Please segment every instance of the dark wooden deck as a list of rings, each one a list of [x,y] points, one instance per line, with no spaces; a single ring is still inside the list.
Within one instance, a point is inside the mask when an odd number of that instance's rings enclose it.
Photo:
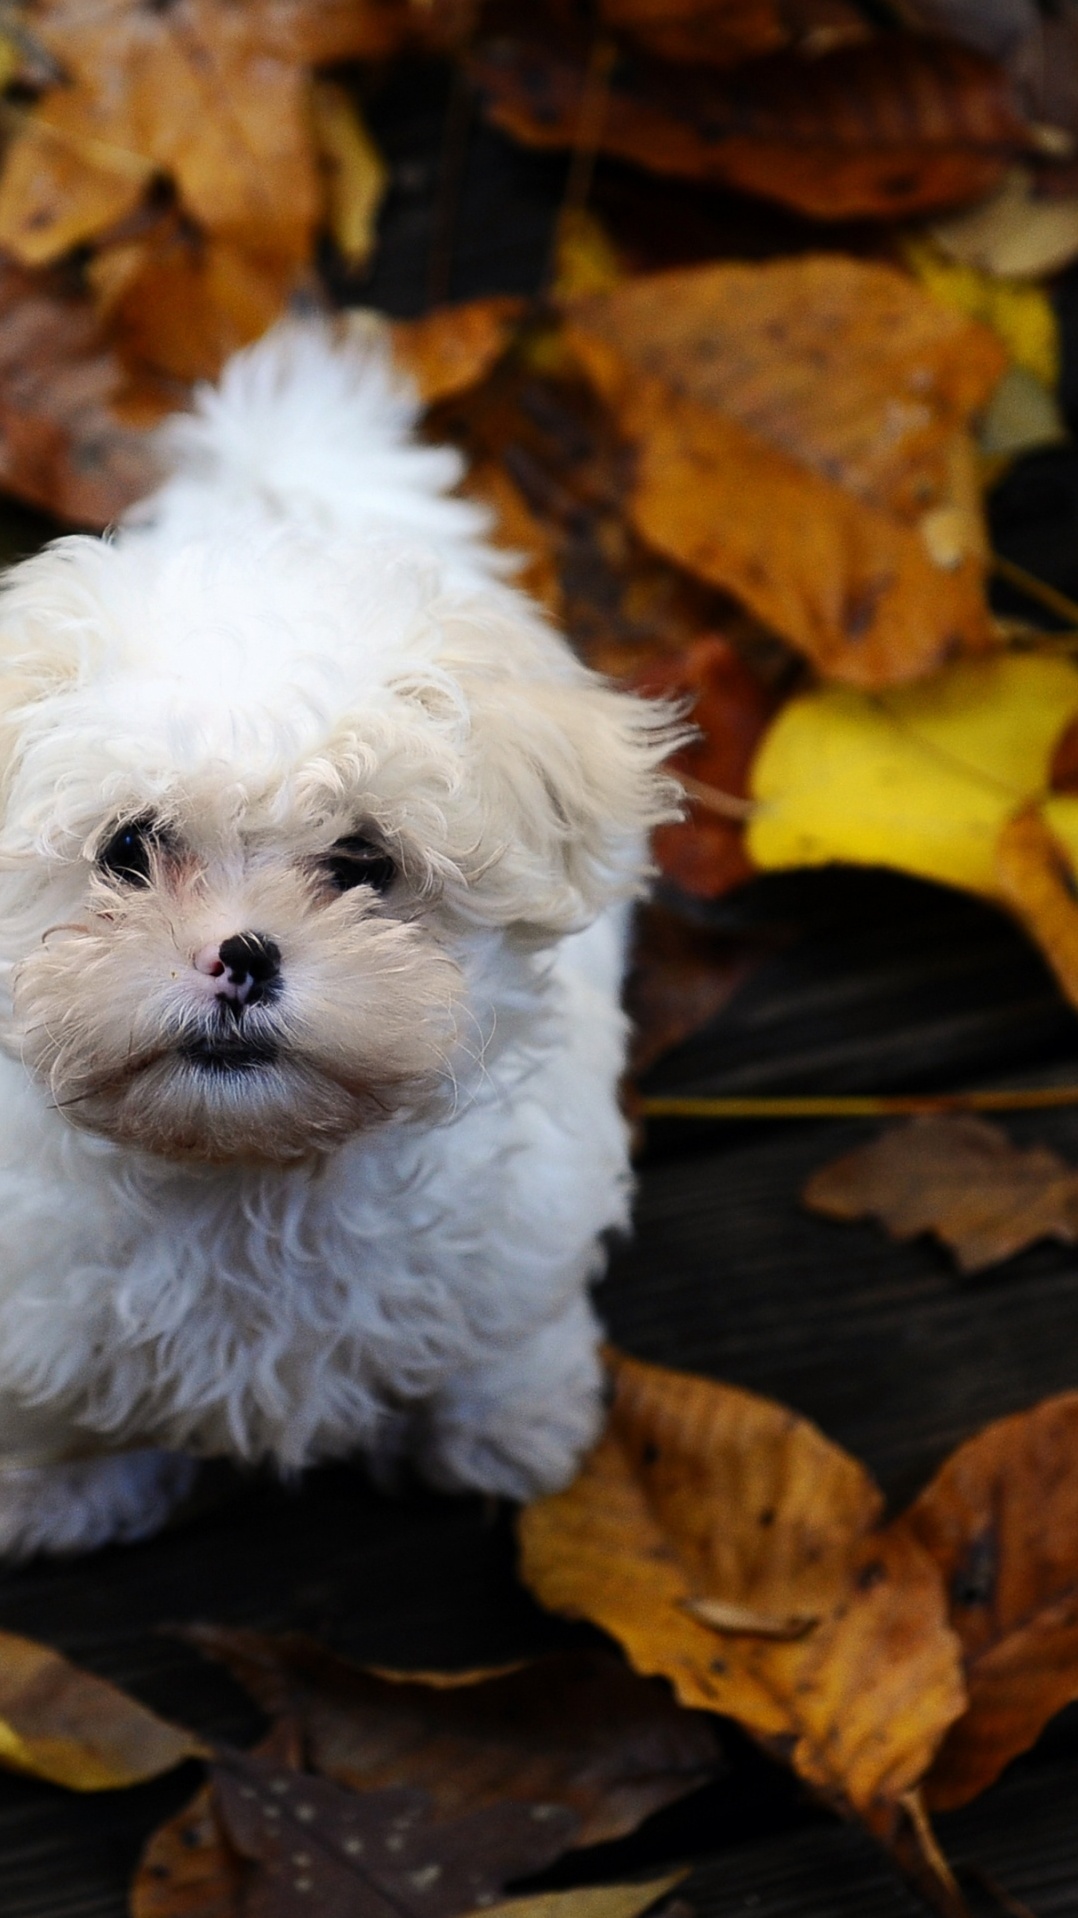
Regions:
[[[1040,1247],[971,1282],[931,1243],[894,1248],[872,1227],[839,1227],[803,1213],[797,1193],[810,1170],[870,1131],[864,1125],[815,1123],[654,1127],[641,1167],[635,1238],[616,1249],[601,1304],[615,1339],[638,1355],[747,1384],[787,1400],[868,1461],[895,1501],[904,1501],[954,1443],[989,1419],[1078,1383],[1078,1257],[1061,1247]],[[246,1741],[261,1722],[231,1681],[168,1633],[169,1624],[197,1618],[312,1631],[356,1658],[397,1666],[486,1665],[564,1639],[569,1629],[539,1614],[514,1580],[510,1516],[470,1500],[377,1497],[357,1474],[340,1467],[312,1474],[299,1489],[212,1473],[202,1511],[150,1544],[0,1574],[0,1625],[44,1638],[202,1732]],[[718,924],[776,931],[774,953],[709,1029],[652,1072],[654,1089],[795,1091],[948,1087],[1078,1076],[1078,1026],[1037,957],[1002,917],[963,898],[888,875],[828,873],[766,880],[714,910]],[[686,1859],[699,1860],[685,1891],[704,1918],[916,1918],[921,1909],[864,1838],[813,1807],[793,1782],[731,1730],[727,1776],[617,1846],[577,1856],[552,1881]],[[5,1918],[123,1918],[126,1886],[145,1834],[193,1788],[194,1770],[136,1791],[81,1798],[0,1774],[0,1913]],[[1078,1913],[1078,1715],[1063,1715],[1034,1752],[970,1809],[940,1822],[954,1861],[988,1872],[1041,1918]],[[458,225],[455,294],[535,285],[561,173],[483,134],[473,142]],[[400,312],[421,308],[443,96],[438,78],[419,73],[374,106],[381,136],[398,173],[372,298]],[[1007,1122],[1015,1138],[1047,1140],[1078,1161],[1078,1110]],[[1074,559],[1061,534],[1053,551],[1061,584]]]

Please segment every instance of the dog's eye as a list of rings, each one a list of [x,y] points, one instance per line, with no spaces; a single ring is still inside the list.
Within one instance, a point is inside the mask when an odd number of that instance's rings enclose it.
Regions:
[[[382,848],[361,837],[357,836],[337,841],[325,860],[325,870],[338,891],[343,892],[362,885],[381,895],[389,890],[397,875],[396,864],[390,855]]]
[[[119,826],[97,855],[97,868],[128,883],[146,883],[149,878],[153,851],[161,842],[162,835],[154,819],[148,814],[126,822]]]

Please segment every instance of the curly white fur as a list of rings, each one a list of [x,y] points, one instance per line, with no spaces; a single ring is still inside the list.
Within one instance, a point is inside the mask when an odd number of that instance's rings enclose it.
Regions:
[[[9,574],[0,595],[0,960],[5,993],[0,1036],[0,1551],[70,1550],[153,1530],[188,1482],[183,1454],[273,1459],[284,1469],[361,1450],[383,1474],[412,1457],[435,1483],[525,1496],[566,1482],[599,1419],[597,1328],[587,1297],[606,1229],[626,1222],[626,1132],[616,1104],[625,1033],[618,1002],[625,904],[642,884],[646,830],[671,809],[660,765],[672,739],[670,713],[614,691],[578,664],[535,606],[508,585],[479,510],[451,496],[458,456],[411,441],[415,405],[375,333],[350,348],[313,323],[283,327],[239,358],[163,440],[172,475],[111,539],[65,538]],[[272,993],[234,1013],[244,1061],[204,1064],[225,1009],[202,956],[252,929],[273,941],[281,968]],[[393,883],[335,888],[332,850],[358,834],[393,862]],[[146,873],[133,878],[108,861],[109,839],[130,820],[145,835]]]

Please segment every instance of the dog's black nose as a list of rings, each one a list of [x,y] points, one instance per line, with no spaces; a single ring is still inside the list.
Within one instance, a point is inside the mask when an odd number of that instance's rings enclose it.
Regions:
[[[238,988],[248,987],[244,997],[249,1004],[251,997],[261,997],[279,976],[281,960],[280,950],[275,941],[267,935],[255,932],[245,932],[226,938],[219,946],[219,958],[227,973],[231,984]]]

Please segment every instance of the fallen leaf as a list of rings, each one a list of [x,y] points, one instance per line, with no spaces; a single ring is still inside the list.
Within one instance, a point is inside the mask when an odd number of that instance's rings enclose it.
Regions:
[[[1016,279],[1037,279],[1060,270],[1078,255],[1078,197],[1046,197],[1037,192],[1037,181],[1027,167],[1012,168],[997,191],[984,203],[934,222],[930,231],[937,247],[950,258],[991,276]]]
[[[556,619],[561,616],[564,603],[559,570],[557,544],[551,532],[531,509],[523,494],[503,465],[492,459],[472,462],[461,488],[468,496],[486,506],[492,514],[491,538],[496,545],[516,556],[521,563],[514,575],[514,582],[541,602]]]
[[[961,1642],[970,1701],[967,1712],[951,1727],[926,1781],[929,1803],[941,1810],[964,1804],[988,1786],[1017,1754],[1029,1748],[1052,1715],[1078,1695],[1078,1393],[1068,1393],[992,1425],[961,1447],[945,1464],[908,1513],[907,1523],[942,1571],[950,1596],[950,1621]]]
[[[406,0],[251,0],[243,6],[220,5],[220,0],[179,0],[152,7],[112,0],[88,8],[81,0],[35,0],[24,21],[64,77],[25,119],[9,146],[0,177],[0,245],[25,264],[42,264],[115,225],[136,206],[152,176],[165,175],[175,184],[184,210],[205,231],[257,256],[287,259],[295,269],[306,260],[319,214],[320,196],[309,118],[306,65],[393,52],[410,39],[442,43],[457,37],[470,14],[460,3],[413,6]]]
[[[1072,1243],[1078,1238],[1078,1173],[1047,1147],[1016,1148],[999,1127],[971,1115],[919,1117],[824,1166],[810,1178],[803,1195],[806,1205],[829,1218],[847,1220],[875,1217],[899,1242],[930,1232],[951,1248],[962,1271],[975,1272],[1002,1261],[1044,1237]]]
[[[992,639],[983,593],[984,535],[965,422],[988,398],[1006,363],[992,335],[946,311],[893,269],[834,256],[811,256],[759,266],[708,266],[642,278],[569,308],[567,339],[638,453],[629,511],[641,536],[676,562],[741,598],[756,616],[834,676],[868,687],[916,678],[960,648],[984,649]]]
[[[613,1355],[614,1396],[607,1431],[570,1489],[525,1509],[519,1523],[524,1581],[548,1609],[596,1622],[618,1639],[639,1671],[669,1676],[682,1703],[732,1715],[791,1765],[830,1803],[862,1817],[884,1838],[894,1835],[901,1800],[916,1784],[964,1702],[956,1643],[945,1623],[942,1585],[927,1552],[902,1527],[880,1530],[882,1496],[863,1467],[786,1408],[744,1391]],[[820,1620],[796,1642],[714,1632],[685,1608],[701,1600],[742,1607],[766,1618]]]
[[[116,343],[129,361],[184,382],[215,378],[227,357],[263,334],[279,316],[303,277],[295,261],[285,255],[258,254],[241,244],[200,234],[181,222],[168,222],[168,231],[143,244],[139,258],[125,264],[123,285],[110,290],[109,315]]]
[[[637,1918],[682,1882],[688,1873],[682,1869],[663,1878],[635,1884],[594,1885],[512,1899],[500,1905],[486,1908],[490,1918]]]
[[[525,552],[544,599],[557,610],[577,651],[593,668],[634,682],[659,654],[680,654],[697,639],[720,625],[748,645],[759,642],[759,630],[728,601],[649,550],[625,522],[624,509],[629,476],[627,452],[606,411],[562,347],[557,332],[531,329],[482,381],[438,409],[430,430],[460,445],[473,478],[464,487],[497,508],[508,503],[499,542]]]
[[[45,276],[31,276],[0,261],[0,486],[33,504],[75,522],[103,527],[150,488],[157,475],[146,429],[170,409],[168,395],[145,382],[134,385],[89,304],[67,296]]]
[[[731,66],[793,46],[816,55],[837,45],[867,39],[869,31],[862,15],[844,0],[600,0],[599,15],[606,25],[627,34],[660,58],[694,64],[702,61],[717,67]]]
[[[707,1781],[720,1757],[711,1725],[678,1711],[663,1688],[643,1682],[606,1652],[560,1653],[499,1675],[471,1675],[449,1687],[433,1685],[430,1677],[386,1676],[362,1670],[298,1634],[274,1639],[251,1632],[199,1626],[187,1634],[206,1653],[223,1661],[270,1716],[284,1715],[302,1728],[307,1761],[314,1770],[353,1790],[367,1792],[405,1784],[429,1792],[436,1817],[443,1819],[510,1801],[564,1805],[580,1819],[573,1843],[590,1845],[623,1836],[655,1811]]]
[[[681,696],[692,701],[687,716],[701,736],[673,756],[669,768],[721,797],[745,798],[750,767],[757,747],[775,710],[776,699],[731,646],[717,636],[697,639],[683,654],[657,658],[639,677],[639,690],[649,695]],[[743,821],[721,815],[714,803],[710,808],[689,789],[687,818],[657,829],[653,838],[654,856],[662,872],[691,894],[712,899],[747,879],[755,870],[745,851]]]
[[[193,1757],[206,1756],[206,1746],[192,1734],[173,1726],[109,1682],[79,1668],[50,1647],[14,1634],[0,1631],[0,1766],[79,1791],[119,1789],[153,1778]]]
[[[212,1767],[215,1807],[233,1851],[255,1868],[245,1889],[244,1918],[283,1918],[298,1908],[294,1893],[321,1918],[453,1918],[494,1902],[506,1882],[549,1865],[572,1841],[577,1821],[572,1813],[558,1805],[506,1803],[488,1806],[463,1817],[430,1823],[430,1800],[426,1792],[398,1790],[353,1793],[325,1780],[235,1754]]]
[[[758,806],[747,827],[748,856],[762,870],[835,862],[887,866],[1017,904],[1018,879],[999,867],[1001,835],[1014,815],[1044,792],[1054,749],[1068,724],[1078,713],[1078,668],[1062,657],[1009,654],[960,662],[916,686],[892,688],[871,696],[847,688],[827,687],[792,699],[779,711],[755,759],[750,786]],[[1043,915],[1047,903],[1025,886],[1025,915]],[[1052,823],[1061,834],[1066,826],[1061,811]],[[1062,795],[1049,808],[1075,805]]]
[[[909,239],[903,249],[906,262],[932,297],[992,330],[1002,342],[1013,365],[1033,375],[1044,386],[1054,391],[1058,382],[1061,356],[1058,322],[1047,289],[1020,281],[1003,279],[972,264],[950,259],[923,239]]]
[[[229,1843],[216,1810],[211,1785],[203,1785],[190,1803],[155,1831],[144,1848],[129,1894],[130,1918],[241,1918],[244,1864]]]
[[[374,250],[377,218],[388,184],[388,170],[349,92],[334,82],[318,79],[312,87],[311,106],[317,147],[324,175],[329,228],[346,267],[355,273],[365,265]]]
[[[1053,393],[1038,379],[1017,364],[1003,377],[982,417],[977,432],[978,449],[985,461],[1000,460],[1009,461],[1027,450],[1065,442],[1069,437],[1061,409]]]
[[[607,291],[626,277],[626,269],[618,248],[598,216],[589,208],[566,208],[559,217],[556,235],[553,281],[550,290],[552,299],[563,300]]]
[[[526,303],[514,296],[498,295],[437,309],[418,320],[392,322],[391,332],[394,357],[415,383],[424,404],[428,407],[477,385],[506,350]]]
[[[1002,831],[997,850],[997,873],[1000,893],[1044,953],[1070,1003],[1078,1005],[1078,884],[1076,880],[1076,856],[1078,852],[1078,799],[1071,797],[1048,802],[1039,812],[1031,807],[1010,821]],[[1071,825],[1072,843],[1069,847],[1052,828],[1066,822]]]
[[[835,220],[863,217],[891,219],[975,200],[1001,180],[1008,160],[1030,150],[1031,139],[1001,68],[965,47],[909,34],[877,35],[863,44],[840,44],[808,60],[784,53],[739,67],[729,79],[701,67],[620,60],[611,77],[598,132],[601,150],[661,174],[722,184],[780,201],[811,217]],[[559,149],[577,146],[588,83],[586,65],[540,42],[503,39],[482,45],[469,61],[493,123],[527,145]]]

